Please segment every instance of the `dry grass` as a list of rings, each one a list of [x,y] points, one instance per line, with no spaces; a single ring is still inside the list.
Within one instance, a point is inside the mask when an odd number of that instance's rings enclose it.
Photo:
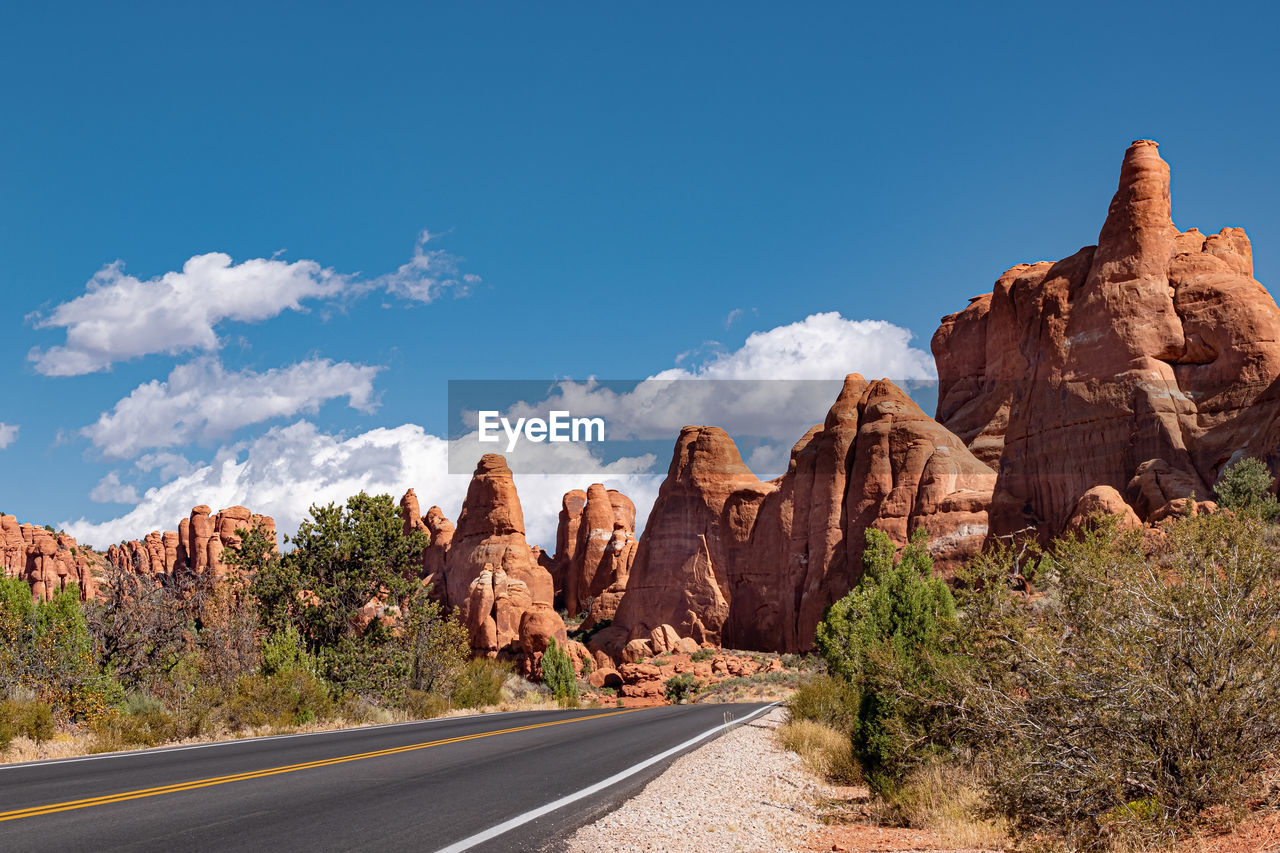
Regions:
[[[795,718],[778,727],[777,737],[782,747],[797,754],[811,771],[830,782],[845,785],[858,784],[862,779],[852,753],[852,744],[848,735],[814,721]]]
[[[414,717],[401,710],[363,705],[346,709],[352,712],[298,725],[281,726],[271,725],[244,728],[234,731],[223,729],[211,730],[198,737],[176,739],[159,742],[153,746],[171,747],[286,734],[314,733],[414,721],[423,718]],[[0,764],[78,757],[102,752],[151,748],[146,745],[117,742],[85,726],[68,731],[59,732],[49,741],[37,742],[25,737],[14,737],[8,750],[0,753]],[[560,706],[539,686],[512,675],[504,686],[499,703],[476,709],[451,709],[434,717],[459,717],[485,713],[544,710],[559,710]]]
[[[879,800],[876,807],[882,820],[931,831],[947,844],[967,848],[999,849],[1011,845],[1007,824],[1002,819],[985,816],[987,800],[983,787],[970,771],[950,764],[930,764],[917,769],[895,793],[891,801]]]

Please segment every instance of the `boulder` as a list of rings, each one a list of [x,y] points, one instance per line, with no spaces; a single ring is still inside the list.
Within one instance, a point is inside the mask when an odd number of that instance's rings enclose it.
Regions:
[[[1077,501],[1067,525],[1067,530],[1081,530],[1088,526],[1091,521],[1099,517],[1116,516],[1120,529],[1135,529],[1141,527],[1142,523],[1132,508],[1124,499],[1117,490],[1110,486],[1095,486],[1084,493]]]

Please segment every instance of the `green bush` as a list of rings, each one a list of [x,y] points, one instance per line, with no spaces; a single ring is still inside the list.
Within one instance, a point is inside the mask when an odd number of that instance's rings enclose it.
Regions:
[[[1215,496],[1220,506],[1238,512],[1255,513],[1267,520],[1274,521],[1280,518],[1280,506],[1272,490],[1275,482],[1266,464],[1259,459],[1246,457],[1224,469],[1214,489]]]
[[[860,694],[850,681],[828,675],[819,675],[801,684],[786,704],[792,719],[814,721],[851,736],[857,727]]]
[[[690,659],[694,662],[702,662],[713,659],[717,653],[716,649],[708,648],[702,648],[692,654]]]
[[[511,673],[510,666],[502,662],[485,658],[479,658],[468,661],[458,676],[452,691],[452,703],[455,708],[482,708],[500,704],[502,700],[502,689]]]
[[[553,636],[541,660],[543,680],[562,707],[577,707],[579,694],[576,675],[571,660],[566,651],[562,650]]]
[[[234,727],[253,728],[267,726],[282,728],[305,724],[329,716],[333,708],[333,700],[328,686],[315,675],[301,670],[273,674],[245,676],[237,681],[235,694],[227,701],[226,712],[228,722]]]
[[[954,600],[944,581],[934,576],[923,533],[914,536],[895,559],[895,547],[887,535],[879,530],[868,529],[863,557],[864,573],[852,592],[831,606],[816,631],[816,644],[833,676],[847,680],[859,694],[858,722],[853,731],[855,753],[873,793],[887,793],[936,748],[947,706],[943,700],[950,688],[945,673],[951,665],[948,648],[954,644],[956,621]]]
[[[666,700],[674,704],[684,704],[693,698],[700,683],[691,673],[683,673],[668,678],[664,683]]]

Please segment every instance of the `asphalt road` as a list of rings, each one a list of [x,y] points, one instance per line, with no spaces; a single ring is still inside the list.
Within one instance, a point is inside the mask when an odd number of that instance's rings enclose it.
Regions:
[[[540,851],[557,849],[569,833],[616,807],[669,765],[700,734],[723,731],[726,719],[739,722],[767,705],[681,705],[637,710],[609,709],[508,713],[52,761],[0,766],[0,851],[287,851],[414,850]]]

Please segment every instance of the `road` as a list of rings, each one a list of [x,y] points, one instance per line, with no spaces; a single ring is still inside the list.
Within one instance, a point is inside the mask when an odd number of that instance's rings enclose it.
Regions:
[[[740,704],[505,713],[42,762],[0,766],[0,851],[21,851],[343,851],[371,849],[382,851],[554,851],[572,830],[603,815],[640,790],[701,735],[716,736],[727,720],[739,722],[769,706]]]

